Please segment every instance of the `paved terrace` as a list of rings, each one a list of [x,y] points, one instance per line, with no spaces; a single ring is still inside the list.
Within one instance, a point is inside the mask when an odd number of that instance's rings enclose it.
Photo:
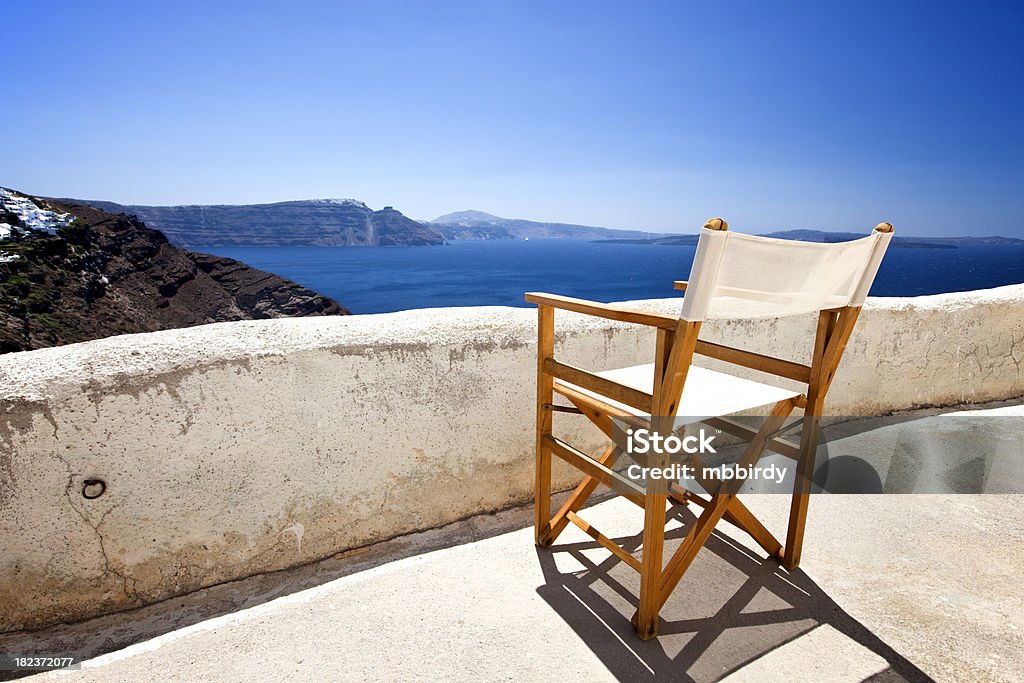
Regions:
[[[0,635],[0,652],[77,652],[92,658],[78,672],[48,672],[32,679],[65,681],[346,680],[664,679],[710,681],[812,680],[817,681],[980,680],[1017,681],[1024,668],[1024,599],[1018,585],[1024,570],[1024,511],[1020,495],[945,495],[819,495],[813,499],[803,566],[792,575],[770,560],[740,531],[722,524],[665,607],[660,638],[644,643],[636,637],[629,622],[638,588],[638,575],[571,525],[552,549],[537,549],[532,543],[532,511],[527,505],[481,516],[352,551],[316,563],[228,583],[143,608],[35,633]],[[624,500],[611,497],[586,509],[586,518],[618,540],[639,546],[642,512]],[[788,497],[755,494],[745,499],[756,514],[785,527]],[[676,507],[670,548],[680,541],[693,512]],[[1024,416],[1024,401],[972,413],[981,416]],[[885,421],[864,420],[860,435],[868,439]],[[1022,442],[1020,426],[1000,436]]]
[[[950,431],[946,421],[915,430],[926,437],[898,474],[930,491],[988,490],[990,495],[814,497],[802,571],[789,576],[724,530],[698,560],[670,601],[658,641],[641,644],[628,626],[636,578],[583,536],[567,536],[555,552],[534,550],[529,521],[533,479],[536,311],[485,307],[360,316],[238,322],[106,339],[0,358],[0,652],[29,654],[70,652],[97,658],[70,679],[416,678],[631,677],[802,677],[1015,680],[1021,670],[1022,515],[1019,498],[999,486],[1019,465],[1024,384],[1024,285],[982,291],[905,299],[869,299],[831,390],[827,411],[853,428],[858,443],[874,443],[888,428],[880,415],[930,406],[983,405],[1018,417],[1000,421],[1000,459],[973,459],[975,426]],[[645,328],[567,314],[557,316],[556,350],[566,361],[597,370],[650,362],[655,337]],[[814,316],[707,325],[708,339],[797,360],[814,327]],[[586,512],[599,529],[636,545],[642,519],[632,507],[606,500]],[[576,416],[557,416],[556,430],[587,453],[600,453],[605,439]],[[776,530],[784,529],[786,499],[768,495],[750,501]],[[678,313],[679,299],[635,303],[650,310]],[[555,486],[569,489],[579,475],[556,466]]]

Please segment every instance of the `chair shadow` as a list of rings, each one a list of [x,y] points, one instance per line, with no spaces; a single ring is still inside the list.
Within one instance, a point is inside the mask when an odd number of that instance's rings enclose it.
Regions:
[[[822,624],[829,624],[884,658],[890,667],[870,680],[931,680],[842,610],[802,573],[788,574],[772,561],[764,561],[716,531],[698,558],[662,611],[661,637],[648,643],[638,640],[629,622],[638,596],[638,576],[613,556],[596,564],[585,555],[592,549],[607,554],[597,543],[565,544],[537,551],[545,582],[537,592],[570,624],[618,679],[648,678],[654,673],[669,680],[716,680]],[[233,581],[143,607],[71,623],[58,624],[40,630],[0,633],[0,651],[25,655],[73,655],[85,660],[209,620],[227,615],[407,557],[478,541],[532,526],[532,507],[524,506],[461,521],[289,569]],[[569,552],[587,567],[582,573],[560,573],[555,555]],[[683,538],[684,528],[668,532],[665,550],[670,553]],[[641,536],[615,539],[631,551],[639,547]],[[34,672],[0,671],[0,681],[22,678]],[[699,584],[694,579],[705,583],[698,602],[685,599]],[[615,496],[601,492],[590,500],[594,504]],[[553,504],[560,505],[571,494],[567,491],[554,497]],[[762,588],[775,595],[776,604],[767,604]],[[680,517],[681,507],[672,513],[687,524],[693,517]],[[768,607],[760,612],[745,612],[747,606]],[[722,639],[741,631],[741,638]]]
[[[716,530],[663,608],[658,638],[644,642],[636,634],[629,620],[638,606],[639,574],[612,555],[597,563],[585,551],[595,550],[594,556],[608,554],[598,543],[588,541],[535,549],[546,581],[536,591],[565,620],[618,680],[658,679],[701,682],[719,680],[821,626],[829,626],[886,661],[886,668],[865,678],[874,681],[932,681],[930,677],[842,609],[802,571],[786,572],[776,560],[759,557]],[[679,506],[669,513],[685,525],[666,533],[666,558],[679,546],[695,516]],[[564,573],[556,566],[559,554],[567,554],[585,568]],[[612,539],[631,553],[638,549],[643,535]],[[792,669],[778,672],[774,678],[796,675]]]

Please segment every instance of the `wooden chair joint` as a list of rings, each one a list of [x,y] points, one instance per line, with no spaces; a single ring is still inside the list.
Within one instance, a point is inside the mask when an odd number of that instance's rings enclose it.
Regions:
[[[543,404],[543,408],[550,411],[574,414],[583,414],[583,412],[578,408],[574,406],[565,406],[548,403]]]
[[[571,511],[567,513],[568,519],[575,525],[626,564],[639,573],[641,570],[641,564],[639,560],[627,552],[620,546],[580,517],[574,512]]]

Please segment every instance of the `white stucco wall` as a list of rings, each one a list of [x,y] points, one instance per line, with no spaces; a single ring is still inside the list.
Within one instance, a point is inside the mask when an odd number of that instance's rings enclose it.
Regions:
[[[536,313],[531,309],[487,307],[413,311],[382,315],[224,323],[183,330],[120,337],[0,357],[0,630],[34,627],[143,604],[227,580],[306,562],[350,548],[530,499],[532,487]],[[907,299],[869,299],[829,397],[832,414],[874,414],[921,406],[990,401],[1024,395],[1024,285],[969,293]],[[654,335],[643,328],[558,313],[557,355],[595,370],[652,360]],[[706,326],[705,338],[806,361],[813,320],[801,318]],[[556,428],[596,451],[601,445],[598,433],[577,416],[556,415]],[[99,499],[84,499],[82,481],[101,477],[109,488]],[[637,303],[648,309],[677,313],[678,299]],[[556,482],[567,487],[573,475],[562,469]]]

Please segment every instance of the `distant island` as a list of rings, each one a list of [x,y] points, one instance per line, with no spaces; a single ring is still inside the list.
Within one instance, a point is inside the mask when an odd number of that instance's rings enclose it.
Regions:
[[[902,237],[896,234],[892,240],[892,248],[955,249],[962,245],[1001,245],[1005,244],[1024,245],[1024,240],[1020,239],[996,236],[968,237]],[[852,240],[864,237],[868,233],[836,232],[829,232],[817,230],[798,229],[768,233],[762,236],[784,239],[823,243],[834,243]],[[643,244],[677,246],[695,246],[700,235],[662,235],[652,238],[618,238],[591,240],[598,243],[619,244]]]
[[[584,239],[592,242],[615,244],[644,244],[678,246],[696,246],[700,234],[669,234],[558,223],[550,223],[502,218],[481,211],[469,210],[444,215],[427,223],[449,240],[531,239],[550,238]],[[913,248],[952,249],[964,244],[1024,244],[1024,240],[994,236],[986,237],[904,237],[896,235],[893,241],[894,247]],[[869,232],[859,233],[796,229],[767,233],[771,237],[822,243],[848,241],[866,236]]]
[[[436,246],[455,241],[523,240],[534,239],[574,239],[598,242],[682,246],[696,245],[698,234],[673,234],[499,217],[482,211],[468,210],[446,214],[429,221],[415,221],[389,205],[376,211],[357,199],[318,199],[244,205],[193,205],[171,206],[125,205],[107,201],[69,199],[63,201],[89,205],[108,212],[134,215],[151,227],[162,231],[172,243],[187,248],[267,246]],[[892,246],[907,248],[952,249],[968,244],[1024,244],[1024,240],[1001,237],[908,237],[896,235]],[[864,237],[868,231],[861,233],[795,229],[769,233],[772,237],[817,242],[838,242]]]
[[[479,211],[463,211],[442,216],[431,221],[415,221],[390,206],[375,211],[357,199],[319,199],[245,205],[193,205],[171,206],[125,205],[106,200],[67,200],[87,204],[104,211],[134,215],[151,227],[160,230],[175,244],[189,248],[252,246],[434,246],[457,240],[492,240],[558,238],[590,240],[620,238],[654,239],[664,235],[636,230],[621,230],[599,227],[501,218]]]
[[[440,233],[448,240],[486,240],[558,238],[591,240],[614,239],[636,239],[643,240],[664,237],[664,234],[633,230],[628,230],[560,223],[553,223],[516,219],[503,218],[480,211],[468,210],[443,215],[428,222],[429,226]]]

